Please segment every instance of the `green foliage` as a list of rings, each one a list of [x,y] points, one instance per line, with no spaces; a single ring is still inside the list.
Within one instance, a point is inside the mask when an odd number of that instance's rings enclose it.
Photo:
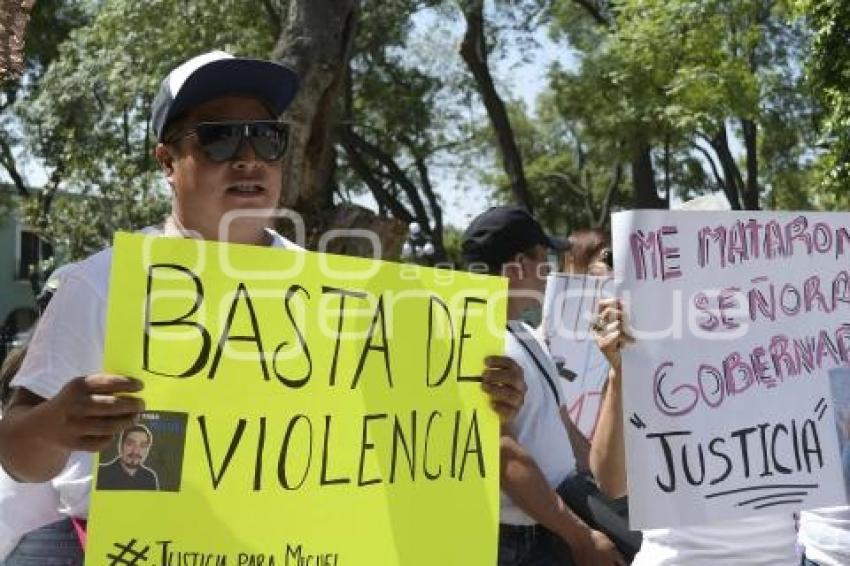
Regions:
[[[486,31],[491,68],[510,59],[517,65],[534,65],[534,33],[545,28],[564,53],[548,72],[548,85],[533,111],[514,101],[509,83],[497,85],[508,105],[513,128],[539,215],[550,230],[562,233],[599,223],[609,187],[620,178],[612,205],[623,208],[630,199],[629,165],[636,150],[649,145],[658,186],[683,199],[718,190],[727,180],[711,141],[728,128],[736,168],[747,177],[741,126],[745,121],[756,125],[757,184],[763,188],[762,204],[774,208],[833,208],[849,204],[844,187],[850,175],[850,5],[840,0],[797,0],[792,11],[787,0],[594,0],[582,3],[599,8],[594,14],[574,0],[499,0],[485,3]],[[215,47],[243,55],[268,56],[275,44],[279,23],[269,16],[268,5],[286,13],[287,1],[249,2],[237,0],[40,0],[33,15],[27,46],[27,80],[6,87],[4,101],[18,99],[13,111],[3,114],[4,140],[29,151],[51,177],[46,191],[24,205],[29,221],[77,258],[105,244],[115,229],[130,229],[159,220],[168,208],[167,190],[151,159],[154,143],[149,125],[150,105],[162,77],[174,64]],[[464,26],[459,0],[391,0],[362,3],[350,69],[341,101],[341,131],[347,128],[392,159],[404,177],[422,189],[421,164],[437,171],[436,192],[471,174],[495,190],[496,198],[508,200],[507,180],[500,169],[494,134],[484,116],[472,82],[457,53],[458,30]],[[339,196],[366,192],[366,185],[340,146],[334,182]],[[363,153],[379,184],[409,210],[415,206],[397,178],[374,154]],[[459,233],[446,232],[446,248],[451,254]],[[830,189],[822,194],[812,190],[821,183]],[[45,200],[59,188],[48,210]]]
[[[445,29],[429,29],[425,38],[414,35],[413,17],[418,14],[426,19],[450,19],[456,16],[437,0],[394,0],[380,4],[380,10],[369,5],[363,7],[351,61],[350,106],[343,111],[344,123],[353,127],[359,135],[395,159],[403,171],[411,178],[415,178],[414,159],[419,155],[431,161],[438,158],[435,154],[454,141],[459,133],[451,127],[461,119],[449,93],[451,87],[445,70],[452,65],[445,60],[445,53],[434,49]],[[339,182],[347,192],[360,193],[365,190],[362,180],[353,173],[344,156],[339,171]],[[409,205],[404,196],[399,193],[399,198]]]
[[[72,196],[56,199],[46,215],[41,196],[24,206],[29,222],[57,243],[65,245],[74,259],[108,243],[114,230],[136,228],[161,220],[167,205],[167,195],[151,154],[155,144],[149,125],[151,103],[163,76],[179,62],[199,53],[217,48],[260,57],[270,51],[275,39],[271,21],[246,3],[237,0],[215,1],[152,0],[144,2],[129,0],[109,0],[99,3],[90,22],[74,29],[63,43],[36,88],[18,101],[15,110],[22,120],[31,150],[61,184],[61,191]]]
[[[813,84],[812,91],[824,107],[820,122],[821,143],[827,151],[820,156],[818,180],[824,191],[821,199],[825,207],[833,207],[846,210],[850,204],[850,195],[846,189],[850,180],[850,41],[850,4],[841,0],[798,0],[797,9],[808,17],[813,33],[812,47],[806,62]]]
[[[615,170],[619,161],[603,149],[605,144],[589,144],[584,123],[580,120],[566,120],[551,97],[542,96],[538,102],[538,116],[530,116],[522,104],[514,103],[509,106],[509,113],[516,140],[524,159],[525,173],[537,204],[536,216],[551,233],[567,234],[577,229],[607,224],[607,217],[600,218],[603,200],[610,186],[615,180]],[[496,188],[498,198],[504,202],[510,201],[512,195],[508,180],[504,173],[482,168],[480,172],[483,182]],[[489,128],[483,128],[476,139],[483,153],[493,142]],[[622,206],[627,200],[628,192],[625,187],[625,179],[621,179],[613,202],[614,206]]]
[[[609,26],[598,26],[571,0],[554,1],[552,34],[579,49],[581,65],[576,69],[552,68],[552,89],[563,117],[586,123],[586,138],[600,144],[607,153],[628,152],[643,143],[651,144],[658,178],[666,177],[677,195],[688,197],[720,187],[703,150],[716,159],[708,142],[725,126],[741,139],[738,129],[744,120],[753,122],[757,128],[758,186],[772,186],[774,193],[801,191],[799,170],[807,169],[814,136],[812,125],[813,106],[800,64],[809,36],[805,22],[790,12],[787,3],[762,0],[613,0],[608,3]],[[737,149],[733,142],[730,149],[743,157],[746,148]],[[746,179],[744,162],[737,163]]]

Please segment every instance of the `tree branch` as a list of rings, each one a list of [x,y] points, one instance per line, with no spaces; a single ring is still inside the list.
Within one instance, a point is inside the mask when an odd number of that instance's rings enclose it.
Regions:
[[[272,26],[273,32],[273,37],[280,37],[283,26],[283,21],[280,13],[276,8],[272,0],[262,0],[262,5]]]
[[[566,175],[561,173],[549,173],[544,175],[544,178],[557,181],[561,183],[576,196],[583,199],[587,198],[587,190],[576,183]]]
[[[437,199],[430,180],[427,166],[423,157],[419,155],[414,154],[416,167],[419,174],[422,189],[428,201],[432,216],[434,219],[434,228],[431,233],[432,239],[435,246],[435,262],[441,262],[447,260],[443,237],[443,228],[442,209]]]
[[[406,223],[413,221],[414,217],[395,196],[389,193],[375,176],[357,148],[350,128],[340,128],[339,139],[345,151],[349,161],[353,169],[370,190],[381,208],[389,210],[394,217]]]
[[[373,157],[385,168],[395,184],[403,191],[414,210],[416,218],[429,233],[431,224],[423,202],[415,185],[390,155],[365,139],[349,128],[348,133],[350,141],[360,150]]]
[[[609,19],[605,17],[600,8],[600,7],[590,0],[573,0],[573,3],[581,7],[598,25],[609,27],[613,24]]]
[[[487,51],[484,31],[483,0],[470,0],[462,11],[467,25],[460,49],[460,53],[472,74],[478,91],[482,99],[496,137],[502,160],[504,170],[508,177],[513,194],[518,204],[533,212],[533,203],[525,175],[521,156],[506,108],[495,87],[487,62]]]
[[[760,190],[758,180],[758,170],[757,125],[752,119],[740,118],[745,144],[747,177],[745,186],[743,193],[743,204],[745,209],[750,210],[759,210],[759,197]]]
[[[19,195],[25,197],[29,196],[30,192],[22,176],[17,168],[16,161],[10,145],[6,139],[0,136],[0,165],[2,165],[11,179]]]
[[[744,186],[742,175],[728,145],[728,139],[725,122],[720,125],[715,136],[710,139],[710,143],[718,157],[727,182],[724,186],[727,197],[733,210],[741,210],[742,206],[740,196],[743,192]]]
[[[599,214],[596,221],[595,226],[603,226],[610,213],[611,207],[614,199],[619,190],[620,185],[623,177],[623,167],[621,164],[617,164],[615,168],[613,177],[605,192]]]
[[[701,153],[709,164],[712,171],[714,177],[718,185],[718,187],[725,191],[726,191],[725,184],[725,180],[721,176],[718,170],[713,158],[706,148],[704,148],[695,142],[692,145],[697,151]]]

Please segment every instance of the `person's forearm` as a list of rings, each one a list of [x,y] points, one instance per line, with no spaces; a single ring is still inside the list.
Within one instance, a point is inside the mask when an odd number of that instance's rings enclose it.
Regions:
[[[62,471],[70,455],[70,451],[48,441],[44,436],[43,424],[47,419],[41,419],[45,406],[18,402],[13,401],[0,420],[0,462],[7,473],[18,481],[35,483],[49,481]],[[17,391],[15,396],[20,397]]]
[[[601,491],[610,497],[621,497],[627,493],[627,483],[623,419],[622,386],[621,373],[611,369],[601,405],[599,418],[591,446],[590,463],[592,472]]]
[[[601,491],[610,497],[616,498],[625,495],[627,490],[624,431],[623,427],[622,376],[621,371],[616,371],[612,368],[609,373],[608,381],[604,393],[597,425],[591,445],[590,461],[591,471]]]
[[[560,410],[561,412],[561,418],[566,428],[575,459],[577,471],[586,472],[590,470],[589,460],[591,447],[588,440],[570,417],[567,408],[562,406]]]
[[[533,519],[563,539],[572,549],[585,544],[590,534],[590,528],[566,506],[554,490],[549,486],[545,477],[537,464],[516,440],[504,435],[501,440],[501,455],[502,461],[501,488],[515,504]]]

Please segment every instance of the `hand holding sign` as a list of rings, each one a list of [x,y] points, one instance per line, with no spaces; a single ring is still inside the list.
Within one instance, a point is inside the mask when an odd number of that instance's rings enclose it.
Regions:
[[[144,402],[138,398],[119,394],[140,392],[143,387],[142,382],[132,378],[114,375],[97,374],[78,378],[67,383],[56,396],[42,404],[39,409],[44,431],[50,435],[49,441],[65,449],[72,450],[99,451],[109,443],[113,436],[132,424],[144,408]]]
[[[488,356],[485,361],[486,366],[482,376],[482,388],[490,397],[491,405],[498,415],[502,424],[508,424],[514,419],[522,406],[526,390],[526,386],[521,368],[512,358],[505,356]]]
[[[624,345],[634,342],[634,338],[626,330],[627,324],[623,305],[620,300],[613,298],[599,300],[597,316],[592,327],[599,347],[613,370],[619,372],[621,368],[621,350]]]

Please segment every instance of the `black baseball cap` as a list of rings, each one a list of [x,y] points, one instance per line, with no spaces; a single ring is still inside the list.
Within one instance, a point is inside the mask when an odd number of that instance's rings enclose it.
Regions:
[[[212,51],[190,59],[174,69],[164,78],[152,105],[152,127],[158,141],[162,142],[167,124],[193,107],[215,98],[231,95],[245,95],[258,98],[276,118],[289,106],[298,90],[298,78],[296,72],[281,64],[265,60],[237,57],[222,51]]]
[[[526,209],[518,206],[500,206],[491,208],[474,219],[463,235],[461,245],[463,258],[467,265],[475,263],[485,263],[491,272],[495,271],[516,254],[527,250],[538,244],[556,250],[562,249],[562,245],[544,232],[543,228]]]

